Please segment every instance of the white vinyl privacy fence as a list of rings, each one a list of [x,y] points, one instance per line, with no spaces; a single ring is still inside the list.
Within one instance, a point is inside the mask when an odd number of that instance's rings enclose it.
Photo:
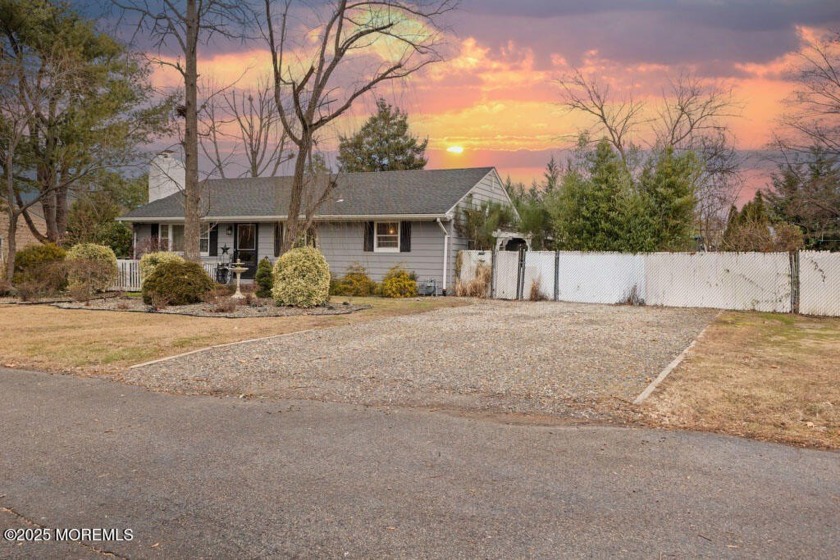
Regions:
[[[791,258],[788,253],[658,253],[643,256],[647,289],[644,298],[646,304],[676,307],[695,307],[776,312],[790,312],[792,308]]]
[[[800,313],[812,315],[840,316],[840,253],[801,251],[799,255],[799,309]]]
[[[781,253],[663,253],[641,254],[562,252],[502,252],[493,253],[481,252],[481,262],[492,262],[491,296],[500,299],[542,299],[603,304],[632,303],[678,307],[696,307],[840,316],[840,253],[817,252]],[[470,277],[468,266],[461,269],[461,278]],[[462,262],[471,264],[477,257],[467,255]]]

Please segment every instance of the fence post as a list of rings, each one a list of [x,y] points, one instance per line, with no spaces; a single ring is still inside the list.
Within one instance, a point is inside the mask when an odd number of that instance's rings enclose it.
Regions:
[[[798,250],[794,250],[789,252],[790,268],[791,292],[791,312],[795,314],[799,314],[800,300],[800,255]]]
[[[497,262],[497,249],[494,247],[491,252],[491,272],[490,295],[490,299],[495,299],[496,293],[496,284]]]
[[[559,301],[559,264],[560,252],[555,250],[554,261],[554,290],[553,297],[554,301]]]
[[[525,264],[525,259],[526,251],[525,247],[520,247],[518,255],[517,280],[517,300],[521,300],[524,299]]]

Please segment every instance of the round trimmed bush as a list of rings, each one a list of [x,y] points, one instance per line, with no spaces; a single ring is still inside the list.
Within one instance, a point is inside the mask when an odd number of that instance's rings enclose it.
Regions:
[[[417,296],[417,283],[414,274],[407,271],[399,265],[390,269],[386,274],[381,285],[381,296],[391,298],[404,298]]]
[[[116,255],[110,247],[89,243],[82,243],[74,246],[67,252],[66,259],[68,266],[68,288],[72,290],[83,289],[89,293],[103,292],[114,283],[118,275],[118,267]]]
[[[48,244],[29,245],[21,250],[16,252],[13,280],[14,285],[34,280],[43,275],[44,269],[60,263],[65,259],[66,253],[64,249],[55,244],[47,243]],[[56,286],[56,289],[60,289],[64,286]]]
[[[145,280],[151,276],[157,266],[164,263],[182,263],[187,262],[180,256],[170,252],[160,251],[158,252],[153,252],[143,255],[139,262],[141,277],[141,284],[145,282]]]
[[[377,285],[367,274],[365,268],[358,264],[349,266],[344,276],[334,281],[332,287],[332,294],[339,296],[354,296],[363,297],[375,295],[377,289]]]
[[[153,271],[143,283],[142,292],[144,303],[157,306],[174,305],[187,305],[201,302],[207,293],[214,289],[214,284],[201,264],[182,260],[179,262],[175,261],[163,262],[156,265]]]
[[[330,275],[329,267],[322,253],[317,249],[310,247],[300,247],[288,251],[278,259],[274,266],[274,284],[272,295],[277,305],[308,308],[325,304],[329,299]]]

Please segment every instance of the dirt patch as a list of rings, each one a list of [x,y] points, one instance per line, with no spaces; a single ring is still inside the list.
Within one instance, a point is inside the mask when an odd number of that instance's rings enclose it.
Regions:
[[[641,408],[645,421],[665,426],[725,433],[765,440],[828,448],[840,448],[840,319],[776,314],[727,312],[713,324],[684,361]]]

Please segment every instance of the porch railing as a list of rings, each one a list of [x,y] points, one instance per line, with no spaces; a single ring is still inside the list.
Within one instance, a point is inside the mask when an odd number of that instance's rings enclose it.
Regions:
[[[118,259],[118,276],[116,282],[111,286],[111,290],[118,291],[141,291],[142,280],[139,263],[139,260],[127,259]],[[217,263],[201,263],[208,275],[215,280],[216,276]]]

